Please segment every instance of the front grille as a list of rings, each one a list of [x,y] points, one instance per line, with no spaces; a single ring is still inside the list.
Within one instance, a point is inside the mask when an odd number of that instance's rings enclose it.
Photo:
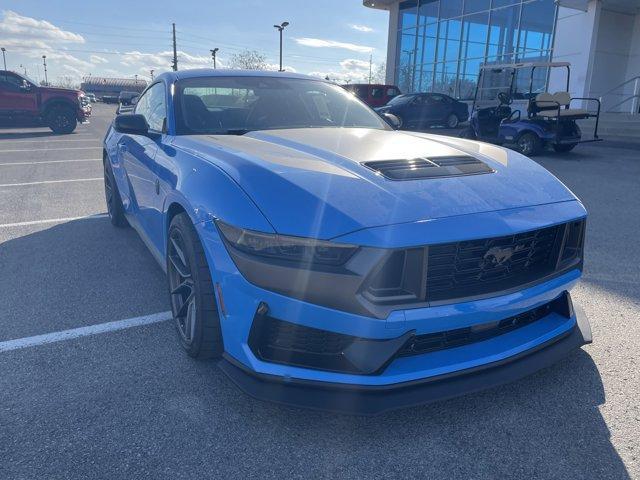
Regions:
[[[470,327],[413,336],[396,355],[401,356],[410,356],[457,347],[493,338],[502,335],[531,324],[536,321],[541,319],[553,312],[569,317],[568,296],[564,293],[561,297],[549,303],[525,312],[499,321],[476,325]]]
[[[494,173],[493,169],[483,162],[471,156],[465,155],[456,155],[458,156],[425,157],[410,159],[387,160],[363,162],[363,165],[391,180],[412,180],[473,175],[487,173]]]
[[[562,241],[565,224],[508,236],[435,245],[428,246],[426,297],[427,301],[436,301],[496,293],[538,280],[552,273],[555,269]]]

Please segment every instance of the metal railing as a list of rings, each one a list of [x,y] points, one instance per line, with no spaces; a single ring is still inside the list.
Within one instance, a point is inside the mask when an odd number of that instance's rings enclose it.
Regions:
[[[627,112],[636,115],[640,113],[640,76],[636,76],[629,79],[606,92],[599,97],[600,102],[604,104],[607,112]],[[628,93],[624,91],[620,92],[619,89],[626,89],[629,85],[633,85],[633,93]],[[612,98],[611,103],[616,102],[612,104],[605,99]],[[629,107],[629,111],[625,109]]]

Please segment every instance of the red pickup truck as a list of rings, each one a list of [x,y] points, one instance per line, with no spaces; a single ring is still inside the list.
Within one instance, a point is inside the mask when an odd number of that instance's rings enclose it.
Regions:
[[[23,76],[11,71],[0,70],[0,119],[12,122],[24,120],[47,126],[55,133],[66,134],[73,132],[78,124],[87,122],[91,114],[91,107],[89,102],[82,91],[70,89],[39,86],[34,82]]]

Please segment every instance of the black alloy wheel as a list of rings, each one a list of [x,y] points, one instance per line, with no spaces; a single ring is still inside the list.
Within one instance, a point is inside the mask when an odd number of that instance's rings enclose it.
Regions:
[[[104,165],[104,177],[105,199],[107,207],[107,212],[112,224],[117,227],[124,227],[128,226],[128,222],[125,217],[124,212],[124,208],[108,161],[105,158]]]
[[[75,116],[75,114],[71,108],[67,107],[54,107],[47,116],[47,123],[49,127],[54,133],[61,134],[67,134],[71,133],[75,130],[77,123]]]
[[[167,272],[169,287],[171,308],[180,344],[190,356],[198,358],[219,358],[224,350],[216,300],[213,290],[213,285],[204,251],[189,216],[184,213],[175,216],[172,221],[169,230],[167,250]]]

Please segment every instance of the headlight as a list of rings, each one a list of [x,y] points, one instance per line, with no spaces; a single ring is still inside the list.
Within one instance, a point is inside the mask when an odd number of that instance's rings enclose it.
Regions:
[[[336,266],[344,264],[357,250],[357,246],[313,239],[258,232],[235,227],[218,220],[215,221],[217,225],[227,243],[242,252],[252,255],[277,259],[300,263],[332,265]]]

